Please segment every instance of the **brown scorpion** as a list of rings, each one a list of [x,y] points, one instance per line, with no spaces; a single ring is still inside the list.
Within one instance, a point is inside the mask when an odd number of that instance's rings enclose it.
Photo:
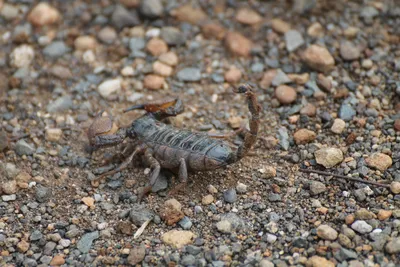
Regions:
[[[146,194],[150,192],[152,187],[157,181],[161,168],[168,169],[177,174],[180,182],[170,193],[171,194],[185,187],[188,179],[188,171],[204,171],[213,170],[237,162],[247,154],[256,141],[259,127],[259,116],[261,108],[257,101],[256,95],[252,90],[252,86],[247,83],[238,87],[234,92],[246,94],[246,96],[251,117],[249,124],[250,130],[245,128],[241,130],[244,135],[244,141],[237,149],[233,149],[229,143],[213,138],[209,135],[176,128],[161,121],[169,117],[175,116],[183,112],[184,108],[181,100],[177,98],[171,101],[166,101],[159,103],[154,103],[135,105],[123,111],[125,112],[141,108],[148,112],[136,120],[129,127],[117,129],[110,116],[102,116],[103,111],[96,118],[88,130],[88,136],[90,144],[94,149],[102,147],[113,146],[120,144],[128,137],[133,141],[133,150],[120,166],[97,177],[96,180],[115,173],[127,168],[135,155],[143,155],[145,160],[151,169],[149,185],[144,188],[139,200]]]

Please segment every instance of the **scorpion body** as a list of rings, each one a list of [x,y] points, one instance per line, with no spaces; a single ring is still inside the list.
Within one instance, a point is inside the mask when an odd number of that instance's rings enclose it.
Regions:
[[[217,139],[211,139],[208,135],[175,128],[156,120],[152,114],[149,113],[134,122],[128,132],[128,137],[135,135],[144,142],[147,146],[153,150],[154,154],[154,158],[160,162],[162,168],[175,169],[179,167],[181,158],[185,159],[188,171],[200,171],[213,170],[234,162],[235,155],[231,148],[227,143]]]
[[[134,150],[118,168],[96,177],[100,179],[125,169],[137,154],[142,154],[145,160],[152,170],[150,177],[150,184],[144,189],[141,197],[150,191],[158,178],[161,168],[169,169],[178,174],[181,183],[170,193],[180,190],[187,183],[188,171],[201,171],[214,170],[238,161],[246,155],[256,141],[258,132],[260,107],[250,85],[240,85],[236,92],[246,94],[249,110],[252,116],[249,122],[250,130],[244,129],[244,141],[237,149],[233,149],[229,143],[213,138],[206,134],[193,132],[172,127],[162,121],[166,118],[180,114],[184,109],[180,99],[158,103],[145,104],[132,106],[124,111],[143,109],[148,112],[132,123],[129,127],[117,129],[110,117],[103,117],[101,112],[90,127],[88,133],[90,144],[94,148],[118,145],[128,138],[134,141]]]

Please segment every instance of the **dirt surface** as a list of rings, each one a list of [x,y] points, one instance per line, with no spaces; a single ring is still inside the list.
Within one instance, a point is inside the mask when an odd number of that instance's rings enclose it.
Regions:
[[[319,0],[269,1],[147,1],[131,0],[109,1],[57,1],[41,2],[0,0],[0,266],[11,266],[204,266],[398,266],[400,255],[400,8],[396,0],[368,1],[325,1]],[[117,127],[129,127],[144,111],[123,112],[125,107],[178,96],[185,104],[185,112],[171,119],[172,126],[204,133],[230,133],[247,124],[250,116],[245,98],[231,90],[244,83],[252,83],[262,109],[258,139],[250,154],[239,162],[214,171],[190,174],[187,190],[171,197],[168,193],[178,181],[166,172],[162,173],[151,194],[139,205],[137,199],[152,172],[140,157],[136,157],[128,169],[96,182],[95,177],[118,166],[121,162],[103,162],[124,149],[131,140],[114,147],[97,150],[92,155],[88,150],[87,130],[101,110],[111,114]],[[302,173],[298,169],[315,169],[377,183],[373,185],[316,174]],[[237,146],[244,140],[238,136],[229,140]],[[145,229],[139,237],[134,236],[141,226]]]

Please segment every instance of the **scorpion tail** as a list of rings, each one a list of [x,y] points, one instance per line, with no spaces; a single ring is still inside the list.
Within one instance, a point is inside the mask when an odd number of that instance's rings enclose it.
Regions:
[[[250,130],[245,129],[244,136],[244,141],[239,147],[236,153],[236,160],[239,160],[245,156],[249,151],[256,141],[260,123],[259,116],[262,107],[258,104],[256,95],[252,90],[253,86],[249,84],[245,84],[239,86],[235,92],[238,93],[242,93],[246,94],[247,101],[249,110],[251,114],[251,117],[249,123]]]

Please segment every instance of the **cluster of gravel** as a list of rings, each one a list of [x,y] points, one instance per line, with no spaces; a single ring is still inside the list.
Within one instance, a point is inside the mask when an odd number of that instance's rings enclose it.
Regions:
[[[397,266],[400,261],[400,8],[395,1],[325,1],[305,0],[283,1],[172,1],[150,0],[88,1],[0,1],[0,188],[0,266],[111,266],[140,264],[144,266],[352,266]],[[112,114],[117,125],[128,126],[141,112],[122,113],[123,109],[131,105],[174,96],[180,96],[186,105],[185,113],[171,120],[174,126],[207,132],[229,132],[249,123],[245,100],[230,90],[244,81],[254,83],[262,111],[259,138],[252,155],[225,169],[190,175],[191,182],[186,190],[172,198],[166,194],[174,182],[169,172],[162,172],[150,195],[141,204],[137,203],[139,193],[146,184],[150,170],[138,159],[126,170],[96,182],[96,176],[115,168],[119,162],[102,164],[126,144],[90,154],[87,148],[86,130],[101,109]],[[382,184],[378,186],[320,175],[299,172],[299,168],[317,169]],[[237,144],[242,141],[238,137],[233,142]]]

